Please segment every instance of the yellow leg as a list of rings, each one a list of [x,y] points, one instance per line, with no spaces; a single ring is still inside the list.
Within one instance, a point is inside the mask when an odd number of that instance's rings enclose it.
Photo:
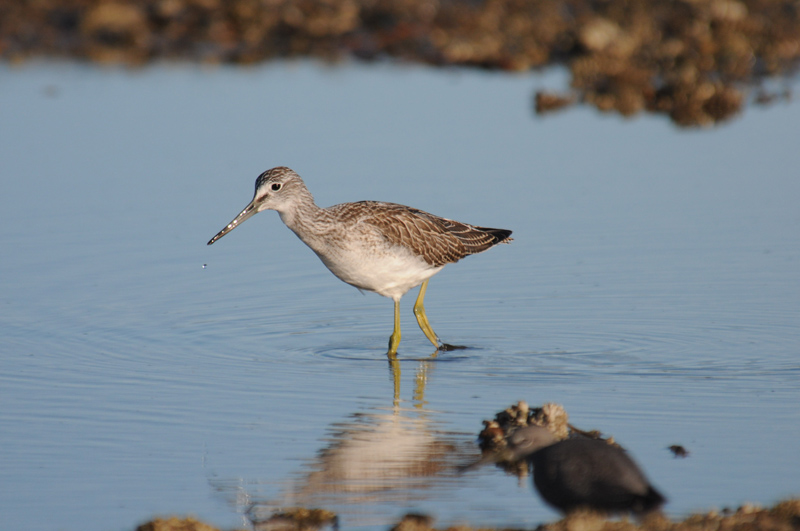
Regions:
[[[394,301],[394,329],[389,341],[389,346],[387,354],[390,358],[395,358],[401,338],[400,323],[400,310],[399,299]]]
[[[438,350],[440,347],[440,342],[432,328],[427,318],[424,307],[424,298],[429,280],[425,280],[421,285],[418,297],[413,308],[418,323],[424,334]]]

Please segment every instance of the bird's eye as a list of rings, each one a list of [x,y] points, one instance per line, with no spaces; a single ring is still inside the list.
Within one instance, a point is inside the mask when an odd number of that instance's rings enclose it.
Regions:
[[[281,184],[279,183],[273,183],[271,186],[271,190],[274,191],[279,191],[281,188]]]

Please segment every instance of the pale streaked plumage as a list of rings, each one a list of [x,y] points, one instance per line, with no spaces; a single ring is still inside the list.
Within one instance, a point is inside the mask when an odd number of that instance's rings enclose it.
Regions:
[[[398,309],[400,298],[413,287],[423,284],[414,310],[422,330],[437,348],[442,347],[426,319],[423,300],[428,279],[448,264],[470,255],[484,251],[497,244],[511,241],[511,231],[472,226],[398,204],[372,201],[339,204],[326,208],[319,208],[299,175],[289,168],[277,167],[262,173],[256,181],[254,198],[236,218],[207,243],[212,244],[255,213],[268,209],[277,211],[285,224],[314,251],[327,267],[341,280],[363,290],[373,291],[395,300],[395,330],[390,341],[389,355],[395,354],[400,338]]]

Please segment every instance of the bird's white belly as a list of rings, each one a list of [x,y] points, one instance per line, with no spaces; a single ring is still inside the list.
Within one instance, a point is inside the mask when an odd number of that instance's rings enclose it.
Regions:
[[[347,246],[335,248],[327,248],[324,252],[314,251],[333,274],[343,281],[360,289],[371,291],[396,300],[412,288],[419,285],[440,271],[443,266],[435,267],[429,264],[403,247],[397,246],[390,247],[365,245],[361,242],[349,242]]]

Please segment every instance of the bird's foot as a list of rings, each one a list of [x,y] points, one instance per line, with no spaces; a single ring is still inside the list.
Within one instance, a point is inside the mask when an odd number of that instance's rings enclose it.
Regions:
[[[452,345],[445,343],[441,343],[437,348],[437,350],[443,352],[448,352],[450,351],[467,349],[470,348],[468,346],[456,345]]]

